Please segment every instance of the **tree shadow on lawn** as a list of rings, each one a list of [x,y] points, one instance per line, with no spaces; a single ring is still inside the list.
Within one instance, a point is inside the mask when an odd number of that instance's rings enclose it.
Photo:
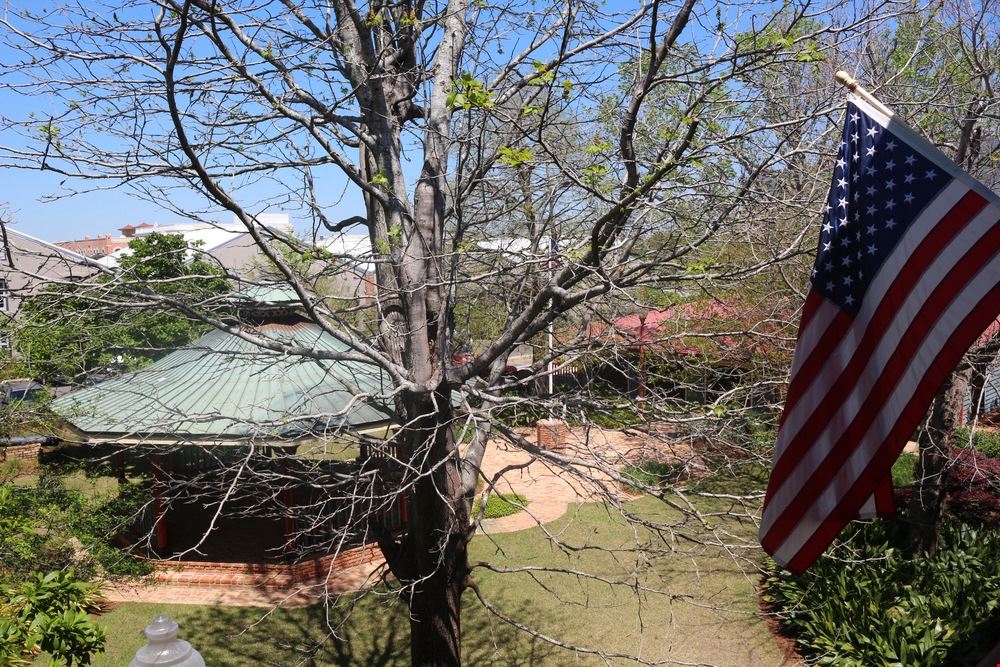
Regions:
[[[340,598],[329,606],[317,605],[306,608],[272,610],[218,607],[188,607],[175,618],[181,625],[181,636],[201,652],[207,665],[220,666],[270,665],[316,667],[328,665],[390,667],[409,665],[409,618],[404,604],[390,597],[377,597],[369,594],[358,598]],[[473,600],[465,605],[462,621],[464,663],[472,665],[550,665],[554,647],[494,619]],[[532,618],[533,605],[527,600],[511,614],[516,618]]]

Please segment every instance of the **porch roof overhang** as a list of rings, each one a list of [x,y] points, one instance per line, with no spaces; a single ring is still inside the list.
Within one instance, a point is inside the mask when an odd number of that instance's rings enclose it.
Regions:
[[[74,431],[92,442],[211,444],[288,441],[332,432],[363,431],[396,421],[387,397],[392,389],[388,376],[373,364],[326,360],[285,354],[260,347],[233,334],[214,329],[190,345],[174,351],[146,368],[66,394],[52,403],[53,410],[66,420]],[[292,324],[263,324],[253,333],[308,349],[337,352],[349,349],[313,323],[300,322]]]

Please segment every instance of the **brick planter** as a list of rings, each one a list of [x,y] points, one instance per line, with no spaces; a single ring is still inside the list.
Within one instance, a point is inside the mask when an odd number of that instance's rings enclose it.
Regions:
[[[539,420],[536,425],[537,431],[537,436],[536,441],[538,446],[543,449],[558,450],[563,450],[567,445],[569,431],[564,422],[560,420]]]
[[[369,544],[344,551],[336,555],[328,555],[292,564],[201,562],[187,562],[171,560],[150,560],[157,583],[186,586],[246,586],[269,589],[283,589],[298,585],[322,583],[327,577],[336,578],[338,572],[368,564],[380,564],[384,559],[380,550],[375,544]]]

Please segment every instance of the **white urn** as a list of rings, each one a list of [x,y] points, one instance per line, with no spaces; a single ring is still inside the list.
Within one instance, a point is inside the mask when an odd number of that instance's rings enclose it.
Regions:
[[[144,630],[148,643],[137,651],[133,660],[129,663],[129,667],[205,667],[205,662],[199,652],[193,649],[190,643],[177,638],[179,625],[165,615],[158,615]]]

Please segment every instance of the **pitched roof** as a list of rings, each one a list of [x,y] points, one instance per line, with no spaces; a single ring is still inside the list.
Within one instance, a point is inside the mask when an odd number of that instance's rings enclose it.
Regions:
[[[81,432],[98,439],[136,440],[154,438],[185,442],[203,440],[222,441],[275,440],[310,435],[340,427],[355,429],[386,423],[392,419],[392,409],[380,399],[392,388],[388,378],[375,364],[324,360],[283,354],[259,347],[237,336],[214,329],[190,345],[173,352],[148,367],[99,384],[74,391],[52,402],[53,409]],[[259,326],[258,335],[318,350],[344,351],[348,348],[313,323],[272,324]]]
[[[20,237],[30,242],[36,243],[72,261],[82,264],[96,267],[100,266],[98,262],[79,253],[31,235],[5,224],[3,232],[7,235],[7,246],[11,243],[9,238],[11,235]]]
[[[608,322],[599,322],[591,326],[590,333],[593,338],[608,341],[612,340],[627,347],[655,346],[679,355],[730,354],[749,354],[776,351],[782,329],[791,318],[783,309],[782,303],[763,304],[728,302],[712,298],[686,302],[661,309],[650,310],[618,317]]]

